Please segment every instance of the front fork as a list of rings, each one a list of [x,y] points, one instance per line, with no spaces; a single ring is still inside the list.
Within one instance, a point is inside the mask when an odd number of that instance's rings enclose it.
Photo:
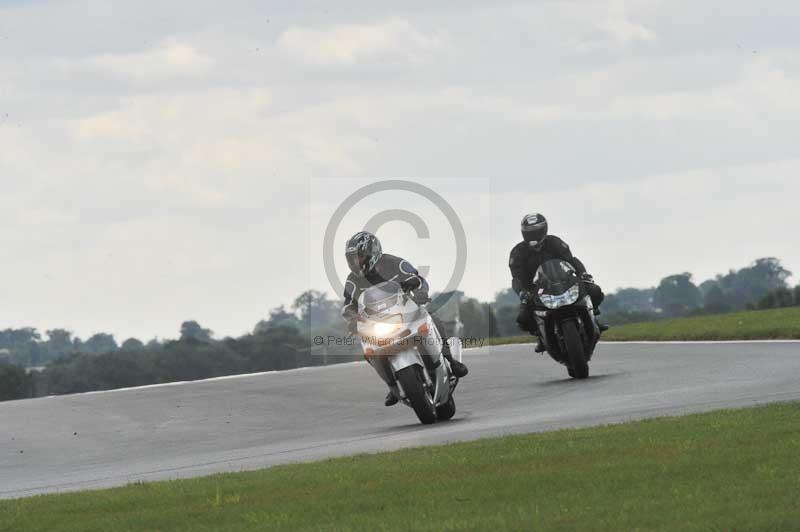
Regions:
[[[568,358],[562,330],[559,322],[553,323],[552,332],[548,327],[546,317],[548,312],[542,311],[536,311],[536,318],[539,329],[548,354],[556,361],[562,364],[568,364]],[[579,314],[574,315],[576,316],[567,319],[574,319],[577,323],[577,328],[581,337],[582,342],[586,345],[585,334],[586,336],[583,320]]]

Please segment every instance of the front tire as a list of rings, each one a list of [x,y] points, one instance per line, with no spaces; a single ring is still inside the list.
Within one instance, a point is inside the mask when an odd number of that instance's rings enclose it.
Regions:
[[[577,323],[574,321],[565,321],[561,326],[568,357],[574,378],[579,379],[586,379],[589,375],[589,370],[587,361],[585,355],[585,351],[582,339],[579,332]]]
[[[454,416],[456,412],[456,405],[452,393],[447,402],[442,405],[436,409],[437,416],[439,420],[444,421],[450,420]]]
[[[425,381],[422,370],[419,366],[413,365],[396,372],[396,376],[407,398],[421,423],[427,425],[435,423],[437,419],[437,412],[431,395],[424,385]]]

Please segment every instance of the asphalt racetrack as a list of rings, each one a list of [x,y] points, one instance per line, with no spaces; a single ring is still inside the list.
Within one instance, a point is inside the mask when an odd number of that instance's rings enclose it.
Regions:
[[[755,343],[601,344],[591,364],[592,377],[584,382],[567,379],[566,370],[546,356],[534,355],[532,345],[490,347],[466,351],[464,359],[472,371],[455,392],[458,411],[454,420],[429,427],[420,426],[412,410],[404,406],[383,407],[385,387],[366,362],[136,389],[0,403],[0,498],[12,498],[45,493],[117,486],[133,482],[180,478],[261,468],[281,464],[512,434],[621,422],[636,419],[800,399],[800,342],[759,342]]]

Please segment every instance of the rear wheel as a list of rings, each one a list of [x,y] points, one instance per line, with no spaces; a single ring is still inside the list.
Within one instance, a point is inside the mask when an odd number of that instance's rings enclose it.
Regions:
[[[396,376],[407,398],[421,423],[426,424],[432,424],[436,422],[437,414],[432,395],[425,386],[425,379],[420,366],[413,365],[396,372]]]
[[[589,377],[589,369],[585,354],[584,346],[578,328],[577,323],[573,321],[565,321],[561,326],[570,365],[572,371],[570,375],[578,379],[584,379]]]
[[[446,421],[451,419],[455,415],[456,411],[456,405],[454,399],[451,394],[447,402],[436,409],[437,416],[439,420]]]

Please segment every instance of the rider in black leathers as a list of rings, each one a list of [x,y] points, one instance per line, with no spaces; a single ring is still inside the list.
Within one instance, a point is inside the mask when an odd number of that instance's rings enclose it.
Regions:
[[[542,214],[532,214],[524,217],[521,224],[523,240],[513,248],[510,255],[509,266],[512,276],[512,287],[521,300],[520,309],[517,319],[520,328],[538,337],[536,352],[545,352],[545,347],[534,315],[533,280],[539,267],[548,260],[561,259],[572,265],[581,278],[592,301],[596,313],[599,314],[599,306],[604,298],[603,290],[594,283],[592,276],[588,274],[585,265],[573,255],[568,245],[561,239],[556,236],[548,234],[548,222]]]
[[[347,242],[346,256],[351,272],[345,282],[343,316],[349,323],[349,332],[356,333],[359,295],[367,288],[386,281],[395,281],[409,294],[414,302],[422,306],[430,301],[428,283],[409,262],[401,258],[382,252],[381,244],[375,235],[367,232],[359,232]],[[449,362],[454,375],[460,378],[467,375],[468,371],[466,366],[452,357],[445,330],[441,322],[434,314],[430,315],[443,340],[442,353]],[[391,389],[385,401],[386,406],[391,406],[400,401]]]

